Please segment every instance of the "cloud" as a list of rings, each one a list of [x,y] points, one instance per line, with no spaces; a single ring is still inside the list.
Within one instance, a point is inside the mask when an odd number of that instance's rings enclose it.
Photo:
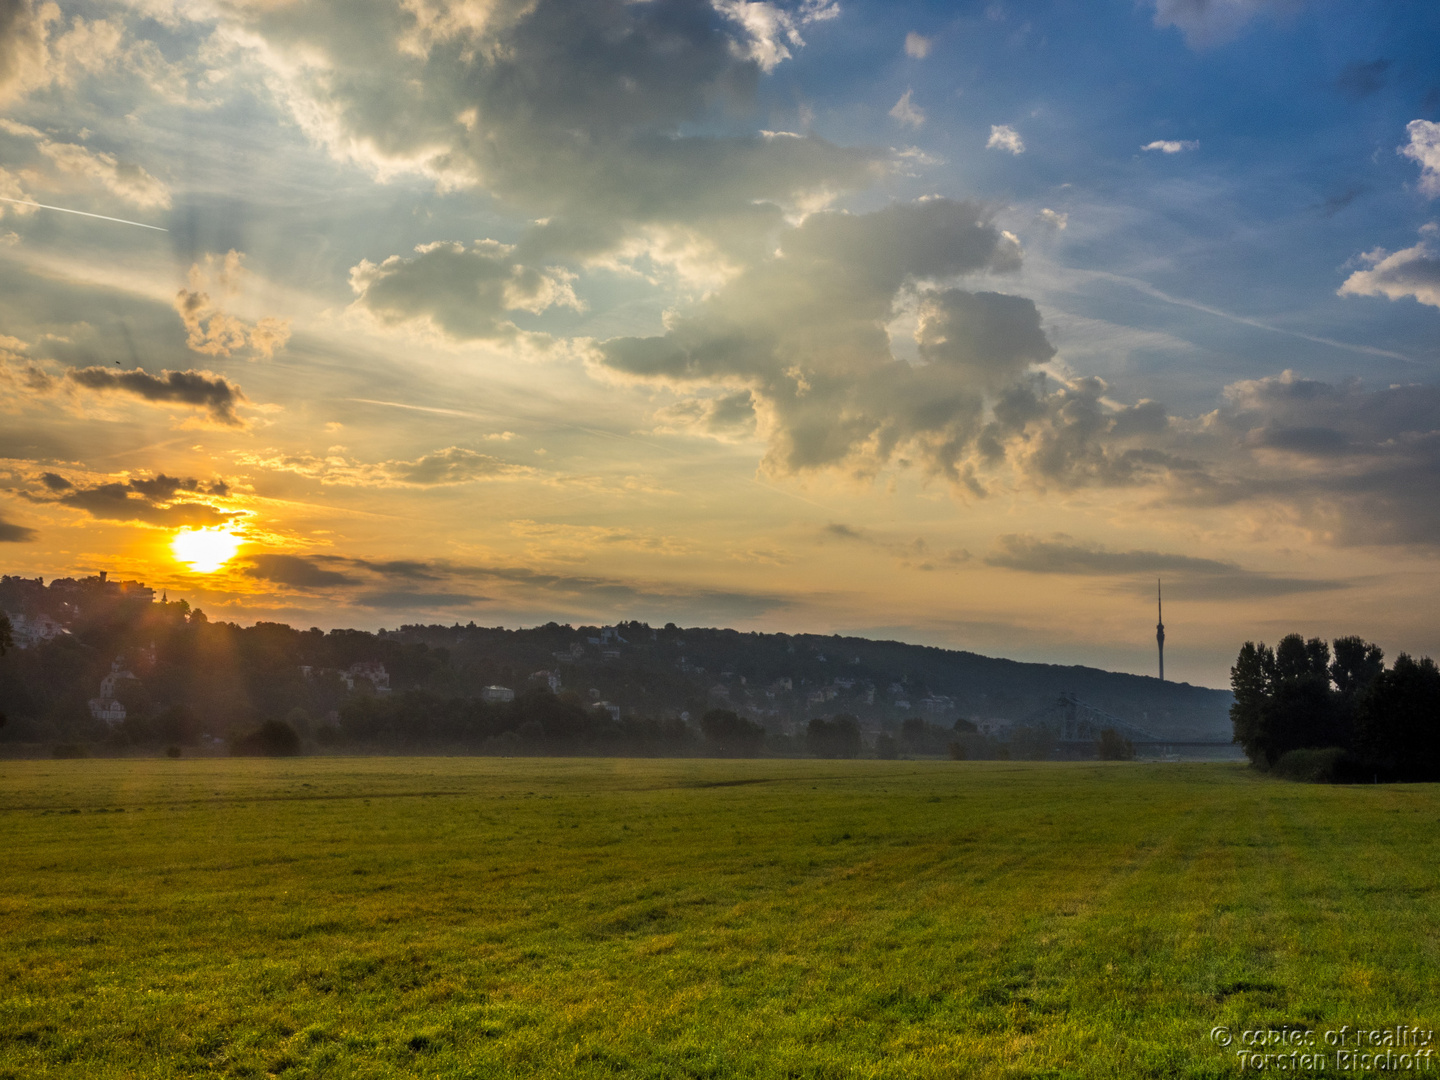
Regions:
[[[760,436],[768,442],[765,466],[778,474],[840,466],[866,476],[899,456],[918,460],[928,472],[950,476],[983,425],[987,393],[997,392],[1030,367],[1053,357],[1033,302],[1022,298],[939,287],[932,283],[979,271],[1002,272],[1019,268],[1020,248],[977,204],[934,199],[863,214],[816,213],[781,236],[779,252],[743,272],[708,298],[670,317],[667,333],[653,338],[614,338],[597,346],[595,366],[603,374],[678,388],[710,387],[731,395],[747,393]],[[917,314],[916,344],[922,361],[915,366],[894,357],[886,330],[897,304],[910,304]],[[713,414],[691,405],[692,415],[702,422]],[[744,397],[729,400],[742,413]]]
[[[138,368],[129,371],[93,366],[85,368],[68,370],[64,376],[70,383],[96,392],[128,394],[149,402],[192,406],[204,409],[215,423],[231,427],[244,427],[245,423],[236,412],[236,407],[247,400],[239,387],[222,376],[208,371],[162,371],[156,376]]]
[[[358,298],[355,304],[387,325],[424,322],[447,337],[459,340],[512,340],[522,333],[507,316],[518,311],[537,315],[554,306],[583,309],[571,286],[575,276],[562,267],[530,268],[514,258],[514,247],[485,239],[467,248],[463,243],[439,242],[417,246],[415,258],[390,257],[377,265],[365,259],[350,270],[350,285]]]
[[[1163,28],[1172,26],[1182,31],[1191,48],[1204,48],[1220,44],[1233,38],[1260,13],[1267,12],[1284,15],[1301,7],[1304,0],[1156,0],[1155,26]]]
[[[1037,221],[1058,231],[1064,231],[1068,225],[1068,214],[1044,207],[1037,216]]]
[[[1142,151],[1158,151],[1167,155],[1171,155],[1186,151],[1192,151],[1199,148],[1200,143],[1195,140],[1182,141],[1170,140],[1155,140],[1141,147]]]
[[[33,92],[54,88],[86,90],[81,81],[103,73],[111,79],[103,93],[108,99],[117,96],[116,74],[127,77],[131,85],[170,102],[186,101],[185,61],[172,65],[152,41],[127,41],[123,25],[116,21],[71,15],[65,24],[60,6],[52,2],[35,3],[31,0],[0,0],[0,105],[15,102]],[[126,187],[137,177],[123,168],[113,179]],[[93,105],[93,99],[82,104]]]
[[[889,111],[889,115],[902,125],[918,129],[925,123],[926,117],[925,112],[912,102],[913,91],[908,89]]]
[[[925,37],[916,32],[912,31],[907,33],[904,44],[906,54],[912,58],[923,59],[927,57],[933,48],[933,40]]]
[[[1397,152],[1419,163],[1422,170],[1419,187],[1422,192],[1431,197],[1440,196],[1440,123],[1416,119],[1409,123],[1406,128],[1410,142],[1397,148]]]
[[[467,607],[487,603],[491,598],[481,595],[464,593],[415,592],[395,590],[356,593],[352,602],[364,607],[385,610],[419,610],[436,608]]]
[[[205,499],[228,494],[228,486],[222,481],[203,482],[195,478],[178,478],[160,474],[148,479],[140,478],[82,487],[55,473],[44,473],[40,478],[47,494],[25,494],[33,502],[66,507],[82,511],[98,519],[138,523],[161,528],[212,526],[230,522],[243,515],[217,506]]]
[[[803,46],[802,26],[839,15],[834,3],[770,4],[742,0],[572,3],[555,0],[485,4],[423,0],[367,8],[365,35],[354,34],[354,8],[338,0],[314,0],[301,20],[287,5],[235,5],[227,8],[221,37],[268,67],[270,86],[298,123],[337,157],[366,163],[384,177],[408,171],[428,175],[446,187],[480,186],[507,208],[539,222],[518,239],[514,262],[528,268],[607,256],[668,230],[687,230],[721,252],[760,252],[788,208],[813,207],[883,177],[886,163],[876,150],[841,148],[813,135],[790,138],[713,134],[715,116],[749,106],[759,81]],[[489,335],[493,307],[470,323],[454,312],[457,329]],[[403,303],[394,313],[404,319],[413,305]],[[439,322],[451,313],[429,312]]]
[[[970,552],[956,548],[942,554],[933,553],[926,541],[921,536],[908,541],[892,539],[841,523],[831,522],[822,529],[822,536],[825,540],[864,546],[891,556],[900,567],[925,571],[961,565],[972,559]]]
[[[1196,505],[1250,504],[1257,507],[1279,509],[1321,541],[1339,544],[1408,544],[1433,546],[1440,542],[1440,503],[1432,496],[1440,477],[1440,386],[1422,384],[1367,391],[1357,379],[1336,384],[1305,379],[1287,371],[1280,376],[1234,383],[1226,388],[1224,404],[1190,438],[1194,447],[1213,459],[1211,466],[1175,476],[1174,501]]]
[[[1335,80],[1336,89],[1357,100],[1375,94],[1385,86],[1385,75],[1391,65],[1390,60],[1378,59],[1366,63],[1354,62],[1345,66]]]
[[[451,446],[410,460],[399,459],[370,463],[360,462],[346,456],[343,447],[335,447],[324,457],[305,454],[288,454],[273,450],[243,455],[238,459],[247,464],[275,471],[291,472],[330,485],[357,487],[439,487],[483,481],[535,479],[541,474],[537,469],[512,463],[462,447]]]
[[[1424,238],[1414,246],[1391,253],[1378,248],[1360,257],[1370,268],[1354,271],[1338,289],[1339,295],[1368,296],[1385,296],[1392,300],[1412,297],[1422,304],[1440,307],[1440,257],[1428,239],[1438,231],[1433,224],[1423,229]]]
[[[57,142],[42,138],[38,144],[38,150],[62,172],[94,180],[114,194],[141,208],[169,208],[172,203],[168,186],[137,164],[126,162],[107,152],[90,150],[78,144]]]
[[[1009,534],[998,537],[996,547],[984,560],[987,565],[1029,573],[1108,577],[1145,576],[1144,591],[1148,594],[1152,579],[1164,575],[1168,594],[1200,599],[1225,599],[1287,595],[1306,592],[1325,591],[1348,587],[1344,582],[1287,577],[1246,570],[1232,562],[1186,555],[1145,550],[1116,551],[1097,544],[1080,542],[1062,532],[1043,538],[1025,534]]]
[[[229,296],[238,293],[247,274],[243,266],[244,254],[232,249],[221,259],[208,254],[204,261],[193,263],[188,275],[189,285],[177,292],[173,304],[187,331],[187,347],[200,354],[228,357],[237,351],[249,349],[258,357],[269,359],[288,342],[291,334],[291,321],[275,317],[265,317],[252,324],[225,313],[205,289],[217,287]]]
[[[32,541],[38,534],[34,529],[17,524],[0,517],[0,543],[20,543]]]
[[[317,559],[302,556],[277,553],[261,553],[250,556],[244,572],[250,576],[302,588],[322,588],[355,584],[359,579],[343,572],[324,568]]]
[[[685,432],[709,436],[721,441],[737,441],[754,437],[756,428],[756,414],[750,390],[741,390],[713,397],[687,398],[660,409],[656,414],[656,433]]]
[[[1025,150],[1025,145],[1021,137],[1015,129],[1007,125],[991,125],[990,134],[986,145],[988,149],[999,149],[1007,151],[1014,155],[1022,154]]]
[[[38,11],[31,0],[0,0],[0,104],[9,102],[45,80],[45,68],[48,57],[47,42],[50,25],[59,19],[60,13],[56,4],[44,4]]]
[[[675,612],[700,610],[717,619],[752,616],[786,606],[787,599],[774,595],[667,585],[628,579],[555,573],[524,566],[458,564],[439,560],[424,562],[382,562],[335,554],[261,553],[247,557],[244,574],[305,592],[324,593],[331,601],[393,611],[519,603],[529,610],[548,608],[561,617],[603,618],[636,617],[659,620]],[[496,597],[479,595],[473,591],[476,582],[484,582]],[[435,584],[419,590],[412,585],[416,579]]]

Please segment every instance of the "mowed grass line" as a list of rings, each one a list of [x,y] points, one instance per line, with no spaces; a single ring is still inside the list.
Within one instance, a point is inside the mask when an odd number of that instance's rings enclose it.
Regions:
[[[387,758],[357,759],[7,762],[0,766],[0,1076],[416,1076],[671,1077],[1234,1076],[1237,1059],[1209,1042],[1211,1027],[1440,1025],[1436,892],[1440,789],[1428,786],[1334,788],[1276,783],[1232,765]]]

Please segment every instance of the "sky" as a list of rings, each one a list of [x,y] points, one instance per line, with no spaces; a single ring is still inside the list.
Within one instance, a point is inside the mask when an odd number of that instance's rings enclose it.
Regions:
[[[890,638],[1026,659],[1153,674],[1156,579],[1164,579],[1167,677],[1219,687],[1242,640],[1359,633],[1396,653],[1440,655],[1440,6],[1421,0],[1117,0],[956,3],[549,0],[0,0],[0,570],[48,578],[108,571],[184,598],[214,619],[371,629],[430,622],[517,626],[626,620]]]

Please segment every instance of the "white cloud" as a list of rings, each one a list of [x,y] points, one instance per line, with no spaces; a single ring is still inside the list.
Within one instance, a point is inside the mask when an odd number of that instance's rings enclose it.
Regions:
[[[1156,140],[1141,147],[1142,151],[1158,151],[1168,155],[1197,149],[1200,145],[1197,140],[1178,141],[1174,140]]]
[[[924,124],[926,117],[925,111],[912,103],[913,90],[908,89],[889,112],[890,116],[903,125],[919,129]]]
[[[1044,207],[1037,216],[1037,220],[1057,230],[1065,230],[1068,225],[1068,214]]]
[[[81,144],[55,141],[33,127],[0,118],[0,130],[14,138],[32,140],[40,155],[49,160],[58,172],[96,182],[114,194],[142,208],[169,208],[171,204],[170,190],[166,184],[135,163],[124,161],[107,152],[91,150]],[[38,182],[55,186],[55,176],[42,177],[35,166],[24,170],[26,177],[33,185]]]
[[[1189,46],[1200,48],[1217,45],[1233,38],[1256,16],[1265,11],[1281,14],[1298,9],[1305,0],[1155,0],[1155,25],[1159,27],[1175,27],[1183,33]]]
[[[977,204],[933,198],[864,214],[817,213],[781,236],[778,254],[754,265],[702,302],[672,315],[663,336],[612,339],[599,345],[594,366],[602,374],[708,394],[671,405],[657,418],[664,428],[735,440],[754,433],[768,444],[764,466],[777,474],[837,468],[868,477],[896,459],[917,463],[927,472],[962,483],[960,470],[985,422],[985,401],[1031,367],[1053,357],[1033,302],[1020,297],[928,285],[979,271],[1004,272],[1020,268],[1019,244],[989,222],[987,210]],[[887,330],[898,304],[914,309],[916,364],[896,359]]]
[[[1440,196],[1440,123],[1416,119],[1409,123],[1406,129],[1410,137],[1409,142],[1398,148],[1398,152],[1420,164],[1422,169],[1419,187],[1422,192],[1432,197]]]
[[[990,135],[986,145],[988,149],[1001,149],[1017,156],[1025,151],[1025,145],[1021,137],[1015,129],[1007,125],[991,125]]]
[[[1339,295],[1370,296],[1385,296],[1392,300],[1413,297],[1422,304],[1440,307],[1440,256],[1428,241],[1440,230],[1432,223],[1421,230],[1426,235],[1414,246],[1391,253],[1379,248],[1360,257],[1370,268],[1353,272],[1339,290]]]
[[[933,40],[912,31],[906,34],[905,43],[905,51],[908,56],[918,59],[925,59],[933,48]]]
[[[221,259],[211,255],[192,265],[188,275],[188,287],[177,291],[173,304],[187,331],[187,347],[201,354],[225,357],[248,348],[256,356],[268,359],[286,345],[291,335],[291,321],[275,317],[264,317],[252,324],[225,312],[206,290],[217,287],[226,298],[238,294],[247,273],[243,267],[243,254],[232,249]]]

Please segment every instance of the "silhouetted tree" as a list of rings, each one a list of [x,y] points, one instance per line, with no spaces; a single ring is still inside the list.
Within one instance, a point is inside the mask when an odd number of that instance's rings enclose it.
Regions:
[[[861,750],[862,742],[858,719],[849,714],[838,714],[831,720],[816,718],[810,720],[807,729],[807,745],[812,753],[825,758],[855,758]]]
[[[1281,640],[1272,653],[1263,643],[1258,646],[1246,641],[1231,672],[1235,701],[1231,709],[1234,740],[1242,745],[1251,760],[1270,768],[1283,754],[1293,749],[1349,745],[1352,736],[1330,687],[1330,648],[1324,640],[1291,634]]]
[[[1123,738],[1114,728],[1105,728],[1101,732],[1096,744],[1098,756],[1102,760],[1133,760],[1135,756],[1135,749],[1130,740]]]
[[[1417,662],[1402,652],[1390,671],[1383,671],[1374,677],[1358,710],[1357,721],[1358,742],[1362,752],[1374,770],[1395,779],[1408,780],[1440,780],[1440,668],[1428,657]]]
[[[237,756],[261,756],[278,757],[299,755],[301,747],[300,735],[289,724],[282,720],[271,719],[266,721],[255,731],[235,743],[231,752]]]
[[[701,730],[707,740],[720,752],[729,756],[751,757],[757,755],[765,737],[764,728],[730,710],[712,708],[701,717]]]

